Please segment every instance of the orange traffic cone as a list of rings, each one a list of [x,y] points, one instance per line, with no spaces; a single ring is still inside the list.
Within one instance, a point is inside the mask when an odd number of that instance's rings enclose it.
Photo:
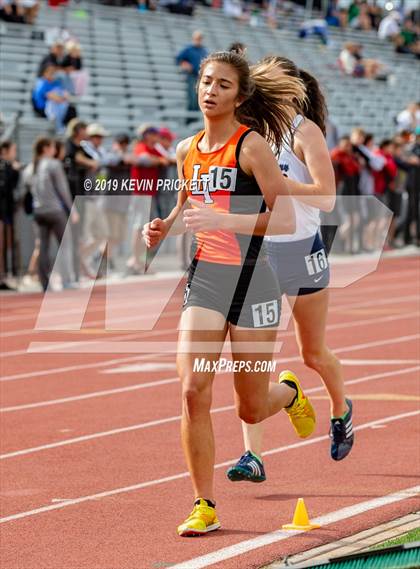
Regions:
[[[320,527],[320,525],[312,524],[309,519],[305,504],[303,498],[299,498],[296,506],[292,523],[283,525],[282,528],[288,530],[295,530],[306,531],[318,528]]]

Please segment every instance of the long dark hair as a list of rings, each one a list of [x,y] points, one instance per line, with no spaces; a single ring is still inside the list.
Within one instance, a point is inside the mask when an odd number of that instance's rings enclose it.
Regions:
[[[51,138],[44,136],[39,136],[35,141],[33,145],[33,172],[35,173],[37,169],[39,161],[44,152],[45,149],[53,144],[53,140]]]
[[[206,66],[212,62],[224,63],[234,68],[237,72],[239,85],[238,98],[243,99],[243,103],[236,109],[235,114],[238,121],[253,129],[270,142],[279,147],[289,138],[292,130],[293,120],[296,110],[293,100],[293,96],[300,105],[304,105],[305,95],[303,82],[298,77],[290,76],[280,85],[275,84],[271,79],[266,76],[261,68],[257,66],[250,67],[247,60],[240,54],[230,51],[216,52],[204,59],[200,67],[199,79],[200,81]]]
[[[271,56],[263,59],[260,65],[264,63],[281,67],[287,77],[299,78],[303,82],[306,94],[306,98],[301,105],[299,100],[295,99],[296,109],[304,116],[315,123],[321,130],[325,137],[326,133],[326,121],[328,113],[326,101],[316,78],[308,72],[297,67],[294,62],[287,58],[280,56]]]

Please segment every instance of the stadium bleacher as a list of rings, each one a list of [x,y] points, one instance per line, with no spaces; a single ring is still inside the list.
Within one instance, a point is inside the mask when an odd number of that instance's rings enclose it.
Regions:
[[[175,67],[174,56],[189,41],[193,29],[204,30],[206,46],[210,51],[224,49],[233,41],[241,41],[248,46],[248,56],[253,62],[270,53],[285,55],[317,76],[326,93],[331,117],[342,134],[360,124],[378,137],[390,136],[394,131],[393,117],[409,102],[419,97],[418,61],[406,56],[395,54],[391,45],[378,39],[376,33],[330,29],[331,44],[326,48],[316,39],[299,39],[296,34],[302,17],[290,16],[281,23],[281,28],[276,30],[263,26],[254,27],[237,23],[218,10],[198,6],[194,18],[161,12],[139,12],[133,8],[110,7],[83,1],[75,7],[53,11],[43,4],[36,25],[2,24],[0,28],[1,74],[0,107],[6,118],[17,111],[21,113],[20,145],[21,159],[28,159],[33,136],[49,127],[45,120],[34,116],[30,101],[30,92],[38,65],[47,48],[44,41],[32,32],[55,28],[65,28],[78,39],[82,47],[84,63],[91,77],[88,93],[77,101],[78,114],[88,121],[98,121],[112,132],[125,131],[134,132],[139,123],[152,121],[165,124],[175,130],[180,137],[191,133],[196,124],[185,126],[186,98],[183,74]],[[382,82],[343,76],[336,63],[342,44],[352,40],[363,43],[366,57],[377,58],[387,65],[394,75],[392,82]]]

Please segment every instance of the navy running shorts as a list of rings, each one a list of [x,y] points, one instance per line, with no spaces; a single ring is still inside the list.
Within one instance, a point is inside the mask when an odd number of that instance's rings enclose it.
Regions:
[[[279,288],[273,271],[267,260],[257,262],[251,265],[235,266],[194,260],[191,265],[184,293],[184,300],[183,309],[193,306],[203,307],[221,313],[229,323],[246,328],[268,328],[277,327],[279,322],[281,305]]]
[[[315,293],[328,287],[330,278],[329,262],[324,244],[318,232],[316,235],[310,238],[298,241],[282,242],[267,241],[266,244],[269,261],[277,277],[281,293],[290,296],[298,296]]]

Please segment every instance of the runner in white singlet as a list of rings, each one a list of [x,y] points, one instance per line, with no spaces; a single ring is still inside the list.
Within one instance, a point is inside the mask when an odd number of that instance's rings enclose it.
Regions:
[[[285,294],[292,309],[298,346],[305,365],[319,373],[330,396],[331,424],[331,458],[339,461],[347,456],[352,447],[354,438],[352,424],[352,402],[345,397],[341,363],[327,347],[325,337],[328,303],[329,268],[327,255],[320,234],[320,210],[332,211],[335,201],[335,182],[333,169],[325,139],[326,104],[316,79],[308,73],[296,68],[293,62],[285,58],[277,57],[266,59],[259,63],[260,71],[279,83],[285,75],[300,77],[305,86],[308,99],[306,109],[300,109],[294,120],[294,139],[283,146],[278,154],[279,165],[288,182],[296,215],[296,232],[291,235],[266,236],[267,249],[270,262],[278,278],[281,293]],[[266,479],[261,457],[263,431],[262,424],[250,425],[242,422],[246,453],[226,472],[231,481],[246,480],[259,483]]]

